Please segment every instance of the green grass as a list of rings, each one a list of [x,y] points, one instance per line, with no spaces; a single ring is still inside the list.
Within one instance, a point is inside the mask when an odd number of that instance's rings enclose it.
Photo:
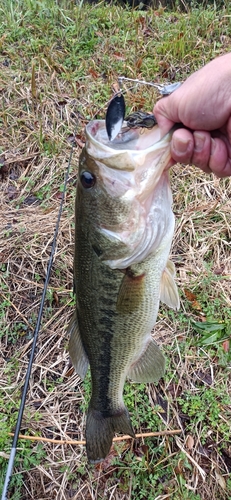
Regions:
[[[2,100],[0,115],[1,154],[5,155],[7,173],[2,182],[0,242],[1,286],[0,318],[1,322],[0,395],[0,491],[4,480],[11,443],[8,433],[14,431],[23,383],[60,201],[63,189],[64,175],[75,134],[80,144],[84,137],[84,126],[96,116],[104,119],[113,84],[122,76],[161,83],[184,80],[188,75],[216,56],[230,51],[231,7],[228,1],[219,9],[211,3],[206,8],[193,4],[187,13],[160,8],[141,11],[108,4],[88,5],[80,1],[28,0],[3,0],[0,7],[0,46],[1,50],[0,81]],[[175,166],[172,172],[172,189],[177,223],[173,252],[182,304],[181,310],[177,313],[161,306],[155,333],[156,340],[162,344],[167,360],[166,375],[156,389],[151,385],[126,383],[124,397],[136,432],[181,428],[182,434],[178,441],[172,436],[116,443],[103,469],[87,465],[84,447],[37,443],[19,440],[10,492],[10,499],[75,498],[91,494],[91,498],[146,499],[200,500],[231,498],[230,463],[230,348],[227,343],[230,338],[231,313],[230,298],[230,178],[218,183],[191,167]],[[85,416],[90,394],[90,377],[82,384],[70,369],[65,331],[73,307],[72,280],[74,201],[79,148],[76,144],[71,164],[70,177],[57,245],[57,251],[49,287],[21,433],[58,439],[80,439],[85,425]],[[126,103],[128,112],[135,109],[152,110],[157,94],[151,87],[137,86],[131,89],[127,81]],[[188,435],[193,439],[192,448],[186,446]],[[206,472],[205,482],[201,478],[200,467]]]

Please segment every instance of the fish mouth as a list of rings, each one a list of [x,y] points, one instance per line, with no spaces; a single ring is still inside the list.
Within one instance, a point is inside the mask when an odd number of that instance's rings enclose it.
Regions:
[[[128,122],[124,121],[121,131],[116,137],[113,141],[109,140],[105,125],[105,120],[95,120],[86,125],[86,134],[89,139],[107,147],[114,150],[132,150],[133,148],[136,150],[142,150],[146,149],[154,144],[160,140],[161,136],[160,130],[157,124],[149,130],[141,128],[133,128],[131,129],[127,127],[127,123]]]
[[[156,153],[159,154],[166,149],[166,144],[168,144],[171,136],[171,130],[166,136],[161,139],[161,132],[158,124],[151,129],[138,128],[130,129],[126,128],[126,120],[124,123],[120,133],[118,135],[113,141],[109,141],[104,120],[92,120],[86,127],[86,148],[88,153],[94,160],[103,161],[104,164],[112,168],[120,170],[133,171],[144,163],[144,154],[147,159],[147,157]]]
[[[160,129],[157,125],[150,129],[137,128],[133,129],[123,128],[113,141],[109,141],[104,120],[96,120],[89,123],[86,128],[86,147],[87,153],[94,161],[97,166],[103,189],[109,198],[118,203],[117,213],[123,212],[123,208],[130,207],[125,211],[127,215],[121,221],[114,224],[99,224],[97,229],[111,244],[114,256],[102,253],[101,258],[108,266],[114,269],[122,269],[142,261],[158,248],[166,233],[171,234],[174,226],[171,208],[172,202],[172,197],[169,185],[168,172],[165,172],[171,161],[170,147],[171,131],[162,139]],[[117,254],[114,242],[116,247],[120,249]]]

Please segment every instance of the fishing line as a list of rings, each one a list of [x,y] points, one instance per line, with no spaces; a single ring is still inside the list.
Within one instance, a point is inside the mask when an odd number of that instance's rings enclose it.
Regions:
[[[163,97],[169,95],[182,85],[183,82],[179,82],[160,84],[152,82],[148,82],[144,80],[135,79],[122,76],[118,76],[117,79],[119,86],[119,90],[113,93],[112,97],[107,101],[105,105],[98,109],[90,119],[93,119],[112,102],[115,97],[122,94],[125,95],[130,91],[134,89],[139,85],[145,85],[150,86],[158,90],[159,94]],[[123,82],[132,82],[135,84],[128,88],[123,88]]]
[[[32,367],[38,335],[40,328],[46,294],[48,285],[56,247],[56,243],[63,207],[67,184],[68,178],[69,178],[70,166],[74,149],[74,142],[71,149],[71,150],[65,175],[64,184],[56,225],[53,239],[52,246],[47,268],[47,272],[45,281],[37,319],[36,328],[35,326],[33,341],[28,365],[19,409],[16,426],[14,433],[13,441],[12,445],[5,478],[1,500],[7,500],[8,488],[10,483],[16,452],[19,435],[23,414]],[[77,131],[77,126],[74,132],[74,138]]]
[[[148,82],[144,80],[134,79],[122,76],[118,76],[118,82],[121,87],[124,81],[130,81],[135,83],[138,84],[151,86],[157,89],[162,96],[165,96],[170,94],[173,92],[182,85],[183,82],[178,82],[162,84],[158,84],[153,82]]]
[[[132,85],[131,87],[123,89],[122,87],[116,92],[113,93],[113,94],[107,102],[101,107],[92,115],[91,120],[95,119],[97,115],[99,115],[102,110],[105,110],[105,107],[109,107],[108,106],[113,99],[117,96],[121,94],[123,94],[123,95],[127,93],[131,90],[137,87],[135,86],[137,85]],[[118,76],[118,80],[119,82],[119,78]]]

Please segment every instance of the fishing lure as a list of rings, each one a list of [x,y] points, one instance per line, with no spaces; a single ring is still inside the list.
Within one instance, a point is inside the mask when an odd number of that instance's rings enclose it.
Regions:
[[[118,134],[121,130],[125,115],[125,102],[123,94],[122,93],[119,95],[117,95],[111,100],[107,109],[106,116],[106,128],[109,140],[110,141],[112,141]]]
[[[141,127],[150,129],[154,127],[157,123],[157,121],[154,115],[141,111],[135,111],[126,117],[127,127],[130,128],[134,128]]]
[[[128,115],[125,119],[126,123],[126,127],[122,129],[126,109],[124,95],[121,93],[114,96],[111,100],[108,106],[106,114],[106,128],[109,140],[109,141],[113,141],[120,132],[124,132],[128,128],[145,128],[150,129],[157,125],[157,121],[154,115],[141,111],[136,111]],[[139,83],[153,86],[158,89],[158,90],[163,97],[169,95],[177,89],[181,84],[181,82],[176,82],[172,84],[162,85],[132,79],[123,77],[119,77],[118,80],[120,84],[123,80],[127,80]]]

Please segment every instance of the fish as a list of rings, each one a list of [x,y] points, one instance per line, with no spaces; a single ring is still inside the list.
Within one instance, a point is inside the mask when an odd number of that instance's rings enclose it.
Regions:
[[[179,309],[179,297],[175,279],[175,268],[169,257],[174,230],[174,218],[168,168],[171,162],[170,145],[173,129],[162,139],[158,125],[151,128],[133,128],[123,127],[115,139],[109,140],[104,120],[93,120],[85,127],[86,143],[80,155],[75,207],[74,283],[76,298],[76,307],[68,328],[70,357],[77,373],[83,380],[90,364],[92,391],[86,419],[86,448],[88,460],[93,463],[102,462],[109,453],[115,432],[135,436],[129,413],[123,401],[123,390],[126,379],[144,383],[152,382],[157,383],[165,372],[165,356],[151,334],[157,318],[160,300],[175,309]]]

